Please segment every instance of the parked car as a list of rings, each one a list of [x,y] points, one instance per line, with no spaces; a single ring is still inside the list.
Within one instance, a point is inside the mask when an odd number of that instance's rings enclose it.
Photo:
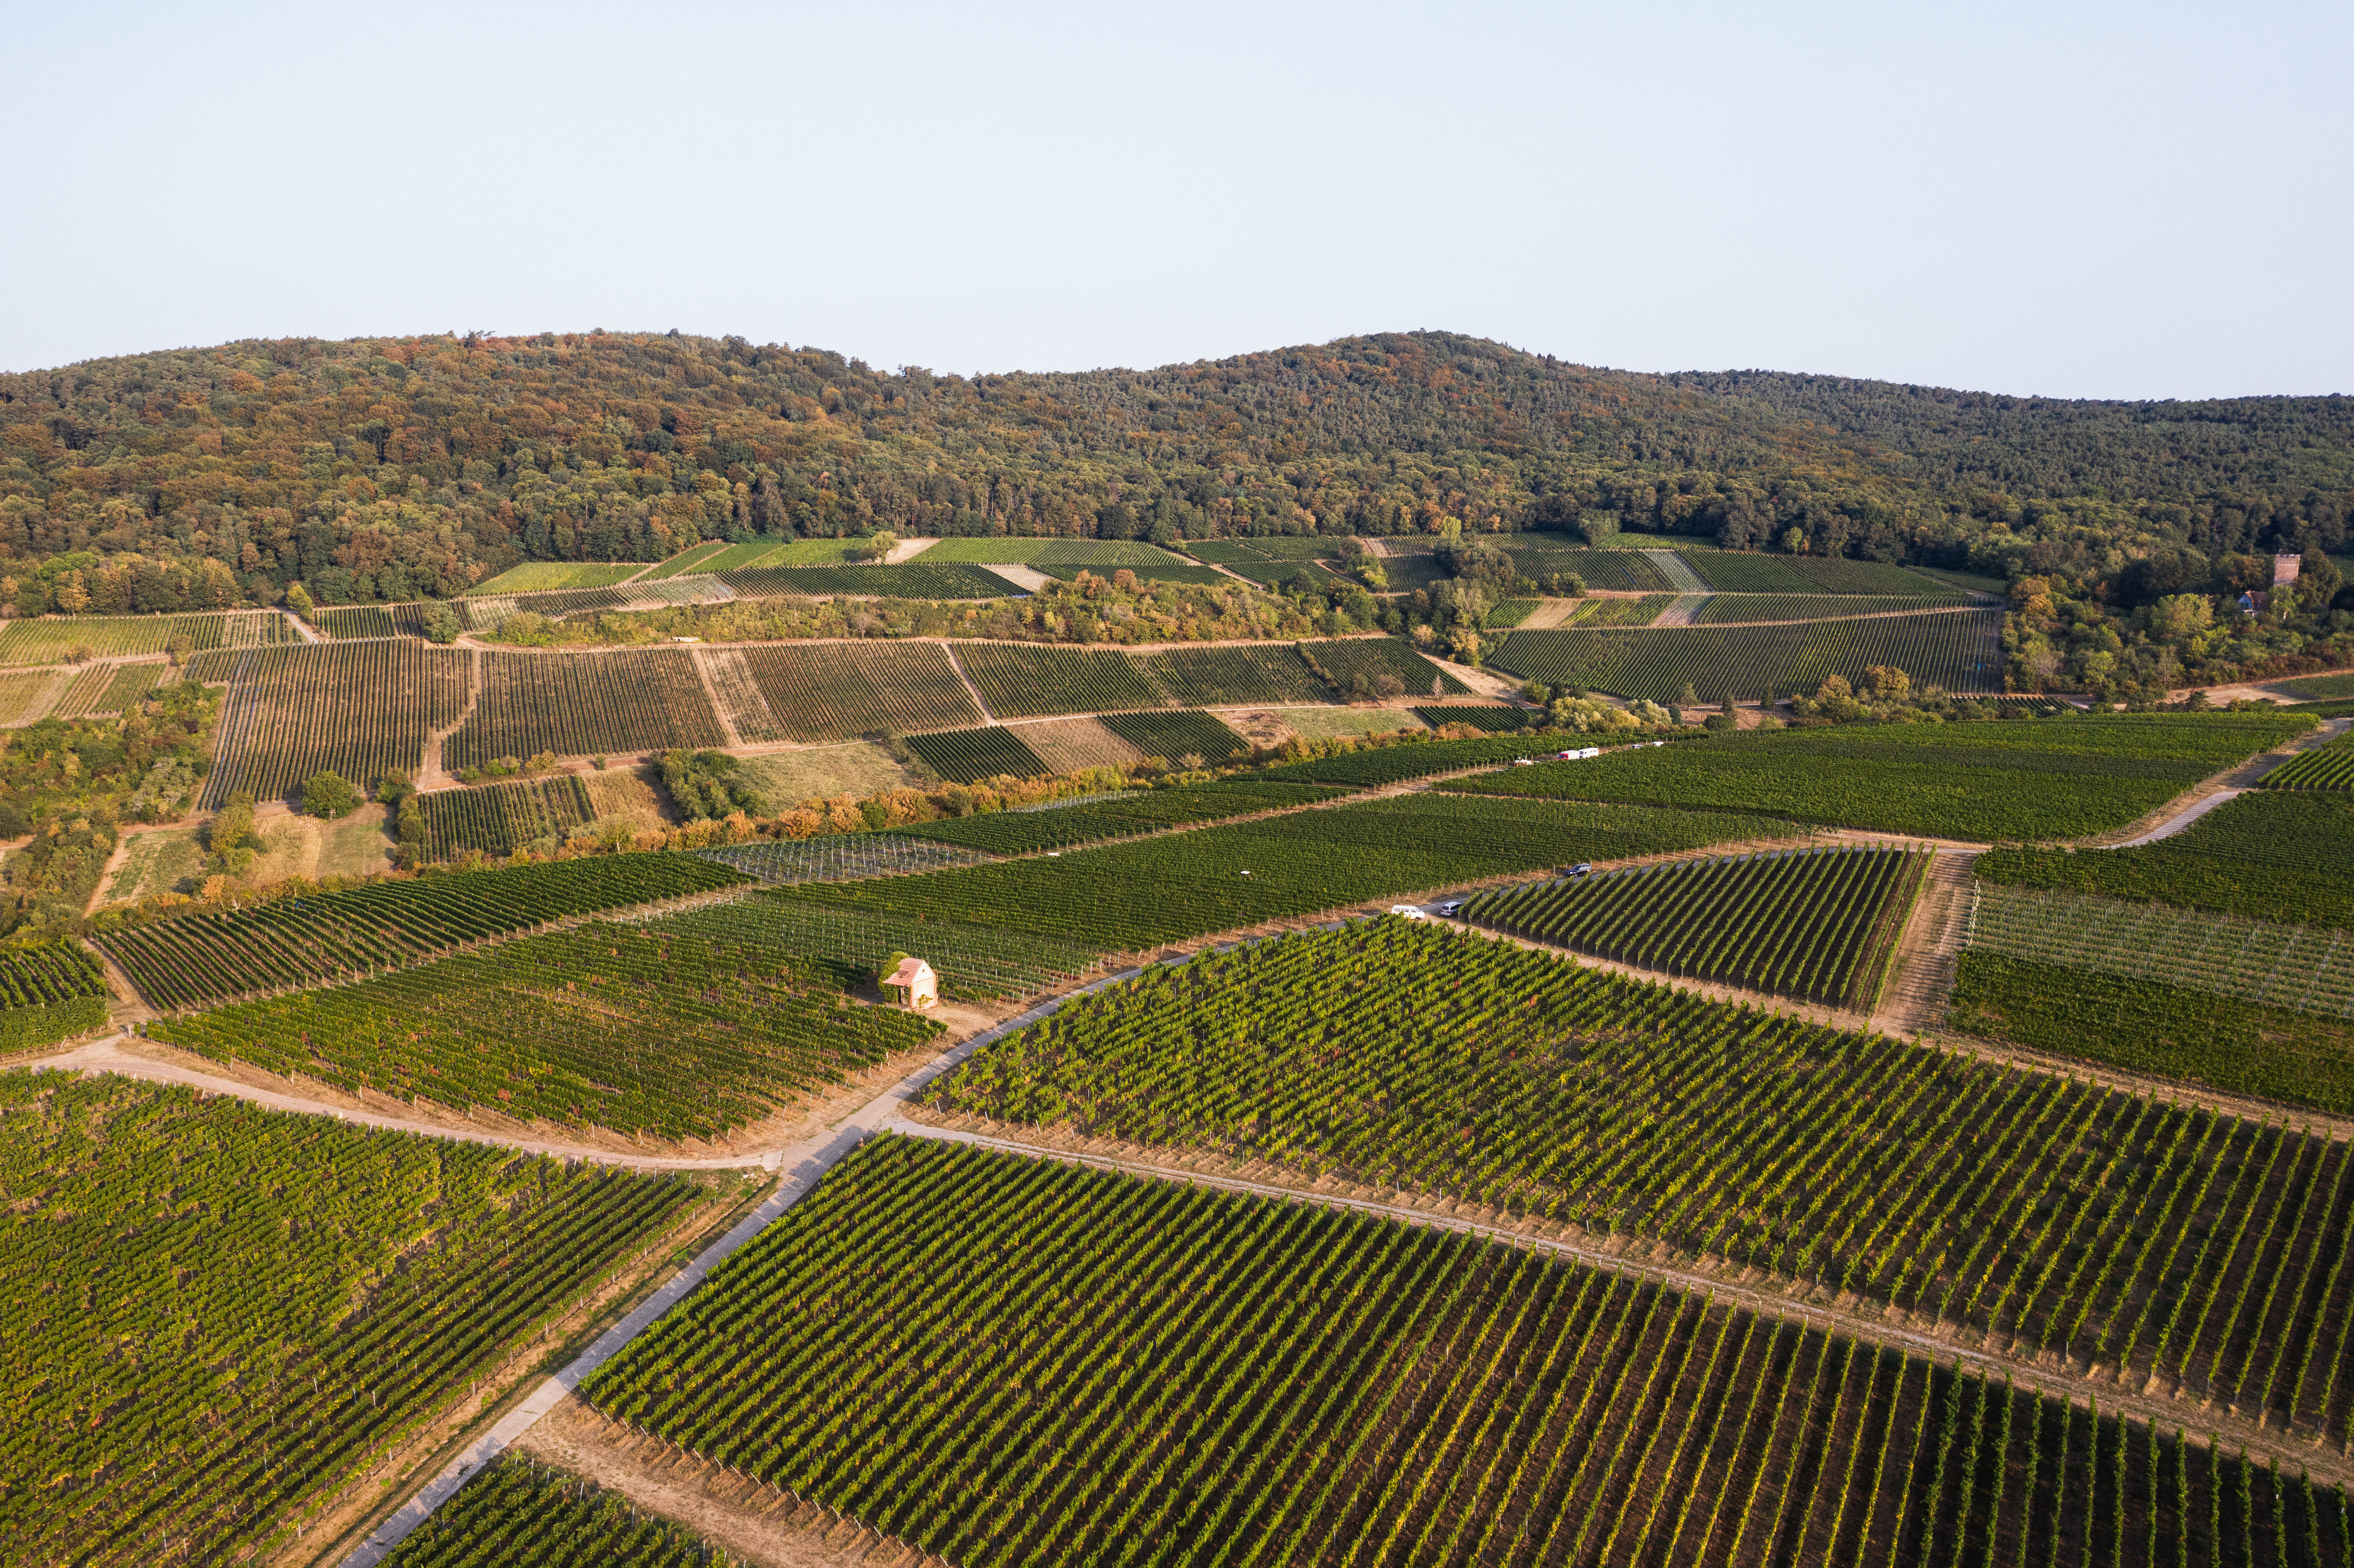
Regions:
[[[1512,766],[1533,766],[1532,759],[1526,758],[1519,758],[1512,760]]]
[[[1590,863],[1581,863],[1568,869],[1567,874],[1573,877],[1581,877],[1590,874],[1593,869]]]
[[[1457,915],[1461,906],[1461,900],[1448,900],[1439,906],[1437,913],[1443,917],[1452,917]]]
[[[1426,920],[1429,917],[1426,912],[1418,906],[1405,905],[1393,906],[1389,913],[1409,920]]]

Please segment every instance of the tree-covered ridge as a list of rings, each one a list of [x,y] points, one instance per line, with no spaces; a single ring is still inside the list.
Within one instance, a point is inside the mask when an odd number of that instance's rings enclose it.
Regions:
[[[2101,568],[2111,556],[2184,544],[2206,552],[2342,546],[2354,421],[2340,397],[2189,405],[2057,404],[1794,376],[1658,376],[1584,367],[1449,334],[1385,334],[1150,370],[943,376],[912,366],[892,375],[824,350],[663,334],[588,334],[239,343],[0,376],[0,583],[20,609],[175,609],[223,592],[219,561],[250,599],[270,603],[295,579],[326,603],[448,595],[524,559],[654,559],[703,539],[859,533],[1198,537],[1286,532],[1428,534],[1456,517],[1472,531],[1572,524],[1586,514],[1826,555],[1924,560],[1996,572]]]

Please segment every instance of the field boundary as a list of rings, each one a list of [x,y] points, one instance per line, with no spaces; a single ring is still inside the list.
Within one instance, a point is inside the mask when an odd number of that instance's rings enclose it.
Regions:
[[[1001,722],[990,710],[979,689],[964,667],[962,661],[958,657],[954,644],[950,640],[942,639],[938,642],[987,726],[995,726]]]

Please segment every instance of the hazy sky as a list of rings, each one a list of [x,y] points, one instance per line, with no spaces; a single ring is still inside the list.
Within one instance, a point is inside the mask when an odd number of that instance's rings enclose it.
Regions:
[[[757,5],[40,6],[9,5],[9,231],[0,242],[0,370],[243,337],[605,328],[729,333],[953,372],[1154,365],[1380,330],[1448,328],[1585,363],[1650,370],[1767,366],[2045,395],[2121,397],[2354,391],[2354,156],[2343,104],[2354,5]]]

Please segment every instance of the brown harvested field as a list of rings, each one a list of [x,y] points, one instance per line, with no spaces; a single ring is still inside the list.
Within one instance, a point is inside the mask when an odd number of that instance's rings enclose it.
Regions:
[[[1300,736],[1311,738],[1363,736],[1430,727],[1409,709],[1381,707],[1285,708],[1274,711],[1277,718]]]
[[[1122,766],[1141,760],[1142,754],[1138,747],[1110,732],[1097,719],[1085,717],[1014,725],[1012,731],[1056,773],[1067,773],[1088,768]]]
[[[659,832],[673,824],[673,815],[654,779],[653,768],[614,768],[581,774],[597,821],[626,821],[642,829]]]
[[[886,789],[913,785],[919,781],[883,747],[869,742],[853,742],[838,745],[782,751],[740,758],[739,772],[767,797],[773,810],[810,800],[830,799],[844,794],[861,798]]]

